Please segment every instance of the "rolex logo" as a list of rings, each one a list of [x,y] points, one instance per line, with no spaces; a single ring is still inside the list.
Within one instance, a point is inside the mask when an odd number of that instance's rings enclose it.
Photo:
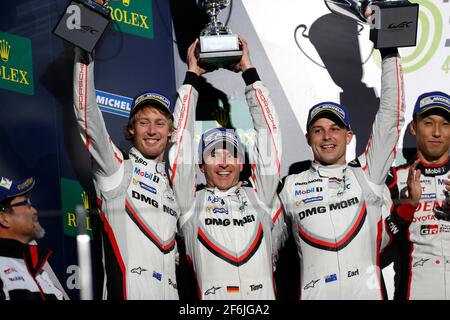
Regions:
[[[6,40],[0,40],[0,56],[3,61],[6,62],[10,59],[9,58],[11,46]]]
[[[87,212],[89,209],[89,200],[86,192],[82,192],[81,195],[84,207],[86,210]]]
[[[0,32],[0,88],[30,95],[34,95],[33,59],[32,50],[32,44],[30,39],[23,37],[3,32]],[[11,48],[13,52],[11,56]]]
[[[128,33],[149,39],[153,39],[154,36],[153,31],[153,20],[152,1],[144,0],[117,0],[113,1],[111,0],[109,7],[111,19],[115,21],[113,27],[116,31]]]

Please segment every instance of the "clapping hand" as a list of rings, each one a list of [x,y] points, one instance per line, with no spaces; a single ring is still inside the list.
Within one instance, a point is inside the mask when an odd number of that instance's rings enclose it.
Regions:
[[[408,198],[406,199],[411,205],[415,206],[419,205],[420,200],[422,195],[422,187],[420,182],[421,170],[419,169],[416,170],[416,166],[420,161],[418,160],[417,159],[409,169],[407,181],[408,193]]]

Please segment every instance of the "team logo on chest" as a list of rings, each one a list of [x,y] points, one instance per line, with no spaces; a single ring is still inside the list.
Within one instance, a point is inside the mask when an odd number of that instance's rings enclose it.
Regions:
[[[127,198],[125,201],[125,210],[129,217],[146,237],[164,254],[170,253],[175,247],[175,231],[171,234],[169,234],[169,239],[164,239],[155,231],[160,228],[156,228],[155,223],[158,224],[163,223],[157,219],[156,222],[151,219],[149,219],[148,210],[152,212],[157,211],[157,216],[166,215],[172,216],[173,224],[167,224],[167,227],[171,227],[175,230],[177,216],[177,212],[164,204],[160,205],[156,200],[134,190],[131,190],[132,198],[140,202],[145,204],[145,206],[136,207],[134,202],[133,202]],[[155,214],[151,214],[152,217]]]
[[[366,204],[363,200],[362,204],[357,197],[353,197],[353,198],[334,203],[331,203],[327,206],[320,206],[308,208],[298,213],[298,230],[300,238],[308,244],[317,248],[330,251],[338,251],[346,247],[357,235],[364,224],[367,212],[366,211]],[[318,215],[322,215],[328,212],[333,215],[337,219],[339,219],[339,215],[344,215],[352,214],[353,218],[341,235],[329,237],[319,235],[317,231],[314,232],[309,229],[307,221],[303,222],[301,221],[305,219],[311,219]]]
[[[219,206],[212,208],[209,205],[212,199],[216,204],[225,204],[224,200],[217,197],[209,196],[206,199],[206,204],[207,212],[213,212],[213,215],[200,216],[198,221],[197,238],[202,245],[211,253],[221,259],[233,265],[238,266],[245,264],[258,250],[263,239],[264,234],[262,224],[257,215],[251,214],[242,214],[247,206],[247,201],[241,201],[239,208],[236,207],[242,215],[237,217],[232,217],[229,213],[230,208],[220,207]],[[216,228],[221,228],[220,233],[234,232],[241,233],[247,239],[247,243],[240,251],[236,251],[234,243],[229,244],[233,249],[228,248],[226,241],[219,242],[214,238]]]

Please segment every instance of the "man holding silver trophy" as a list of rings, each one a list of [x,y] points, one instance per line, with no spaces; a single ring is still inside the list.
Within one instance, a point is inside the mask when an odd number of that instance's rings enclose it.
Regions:
[[[380,252],[388,245],[398,229],[405,227],[405,221],[397,213],[390,214],[389,202],[385,197],[385,178],[394,159],[396,146],[404,120],[404,109],[403,76],[397,47],[380,48],[382,59],[382,68],[380,106],[373,124],[371,137],[363,154],[350,163],[346,162],[346,149],[353,136],[348,112],[346,107],[333,102],[321,102],[311,108],[308,115],[306,140],[312,149],[314,159],[310,167],[299,173],[287,176],[280,194],[287,218],[290,223],[300,259],[300,299],[382,299],[386,297],[380,266]],[[368,19],[371,15],[372,11],[368,1],[335,1],[331,0],[326,2],[333,5],[346,5],[346,15]],[[313,194],[304,191],[313,189]]]
[[[196,50],[201,40],[196,40],[188,50],[188,69],[184,83],[178,91],[179,95],[174,113],[176,126],[176,132],[172,139],[174,143],[169,154],[174,192],[181,209],[179,226],[186,245],[186,255],[192,263],[197,282],[199,298],[203,300],[275,300],[275,285],[273,275],[278,250],[282,245],[287,236],[287,230],[284,220],[280,203],[276,192],[280,177],[281,141],[278,118],[269,92],[261,80],[251,62],[248,46],[245,40],[241,36],[239,40],[242,50],[242,57],[234,66],[234,72],[242,72],[247,102],[255,130],[255,141],[249,152],[249,156],[252,169],[251,185],[239,180],[245,159],[245,150],[238,136],[233,129],[213,128],[202,134],[198,148],[199,169],[205,174],[206,186],[203,190],[196,191],[195,156],[197,147],[194,142],[196,108],[198,97],[199,76],[205,73],[206,69],[200,65]]]

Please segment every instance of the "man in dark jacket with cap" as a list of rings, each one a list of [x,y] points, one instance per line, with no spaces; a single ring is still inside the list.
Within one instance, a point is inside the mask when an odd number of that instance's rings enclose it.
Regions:
[[[29,178],[17,181],[13,181],[4,177],[0,177],[0,300],[61,300],[65,297],[63,290],[47,263],[52,251],[40,249],[34,241],[44,237],[45,231],[38,221],[37,211],[32,205],[28,195],[34,186],[35,182],[34,178]]]

